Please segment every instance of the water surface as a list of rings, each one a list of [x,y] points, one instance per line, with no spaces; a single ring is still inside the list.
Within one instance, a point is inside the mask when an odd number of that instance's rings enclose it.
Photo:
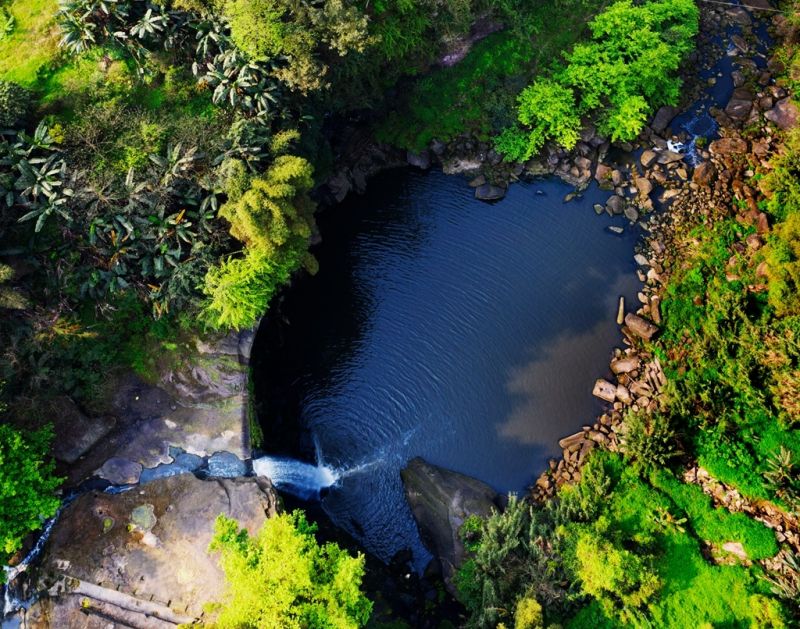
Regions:
[[[290,427],[297,421],[304,432],[305,453],[336,472],[340,478],[321,503],[332,519],[385,561],[403,548],[412,548],[418,567],[428,560],[403,494],[398,470],[413,456],[477,477],[502,492],[524,490],[558,451],[557,439],[592,421],[600,407],[590,393],[595,379],[605,374],[611,349],[621,341],[615,320],[619,295],[634,299],[637,283],[632,256],[636,235],[623,217],[596,216],[591,206],[609,195],[593,188],[580,201],[562,202],[570,187],[553,180],[513,185],[505,200],[492,205],[476,201],[462,178],[399,169],[374,178],[365,196],[354,196],[318,217],[323,243],[313,250],[321,265],[316,277],[300,279],[286,292],[278,313],[262,325],[257,346],[256,383],[269,450],[294,455]],[[622,237],[607,231],[610,224],[627,227]]]

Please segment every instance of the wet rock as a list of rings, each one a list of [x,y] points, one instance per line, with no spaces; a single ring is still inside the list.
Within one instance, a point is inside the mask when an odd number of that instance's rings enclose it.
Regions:
[[[612,214],[617,215],[622,214],[626,206],[626,202],[624,198],[618,195],[614,195],[608,199],[606,203],[606,207]]]
[[[698,185],[708,187],[713,183],[717,175],[717,170],[715,165],[711,162],[703,162],[697,166],[693,174],[692,181]]]
[[[675,163],[680,161],[684,159],[684,155],[680,153],[673,151],[667,150],[662,152],[658,156],[658,163],[663,165],[667,165]]]
[[[606,401],[612,403],[616,400],[617,386],[603,379],[597,379],[594,386],[592,394],[597,397]]]
[[[429,169],[431,165],[431,158],[430,153],[426,150],[419,153],[408,151],[406,158],[409,165],[425,170]]]
[[[468,184],[470,187],[477,188],[487,183],[485,175],[481,174],[472,179]]]
[[[750,114],[752,108],[753,100],[752,94],[741,88],[738,88],[726,106],[724,112],[733,120],[742,121],[747,119]],[[737,92],[741,93],[737,96]]]
[[[632,356],[613,360],[610,365],[611,371],[615,374],[626,374],[639,369],[641,365],[640,359],[636,356]]]
[[[677,107],[664,106],[657,111],[650,126],[656,134],[662,134],[666,129],[670,123],[675,117],[679,111]]]
[[[640,157],[640,162],[643,167],[649,168],[656,163],[658,158],[658,154],[654,151],[650,149],[645,149],[642,153]]]
[[[651,340],[658,331],[658,327],[651,322],[633,313],[628,313],[625,318],[625,324],[632,333],[642,339],[647,341]]]
[[[630,206],[626,206],[623,211],[625,217],[633,223],[639,220],[639,211],[634,207]]]
[[[725,137],[714,141],[710,144],[709,149],[712,155],[720,155],[743,154],[747,151],[748,145],[744,139],[736,137]]]
[[[97,470],[97,474],[111,483],[117,485],[133,484],[138,483],[143,467],[140,463],[119,457],[113,457],[105,462],[101,468]]]
[[[71,464],[76,461],[109,433],[114,427],[117,421],[113,416],[93,417],[85,415],[70,398],[64,396],[56,399],[51,403],[48,415],[52,420],[55,437],[53,444],[53,454],[57,460]]]
[[[506,189],[501,187],[488,184],[478,186],[475,190],[475,198],[484,201],[493,201],[502,199],[506,194]]]
[[[634,180],[634,184],[639,194],[643,196],[647,196],[652,192],[653,188],[653,184],[648,178],[644,177],[638,177]]]
[[[779,101],[772,109],[765,113],[765,117],[782,129],[785,130],[795,126],[798,119],[798,110],[797,106],[793,104],[788,97]]]
[[[498,505],[498,497],[495,491],[485,483],[462,474],[434,466],[417,457],[411,460],[401,472],[405,493],[423,539],[428,547],[438,557],[448,590],[456,593],[452,578],[467,556],[459,535],[459,530],[465,519],[471,515],[488,516]]]

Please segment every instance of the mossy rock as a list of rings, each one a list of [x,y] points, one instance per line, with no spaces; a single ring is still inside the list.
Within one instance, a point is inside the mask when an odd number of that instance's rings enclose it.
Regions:
[[[154,505],[147,503],[138,506],[133,509],[130,516],[132,524],[137,528],[144,531],[148,531],[154,527],[157,521],[157,519],[154,513]]]

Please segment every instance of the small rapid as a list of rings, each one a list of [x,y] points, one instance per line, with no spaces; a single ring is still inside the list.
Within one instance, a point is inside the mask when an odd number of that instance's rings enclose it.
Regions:
[[[341,473],[327,466],[320,464],[315,465],[295,459],[284,457],[265,456],[252,461],[253,472],[259,476],[265,476],[271,479],[276,488],[291,494],[303,500],[319,500],[324,492],[339,480]]]

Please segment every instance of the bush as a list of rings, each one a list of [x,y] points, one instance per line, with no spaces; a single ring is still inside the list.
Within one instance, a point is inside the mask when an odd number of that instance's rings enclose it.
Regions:
[[[41,527],[45,520],[53,516],[60,505],[60,500],[53,494],[62,481],[54,475],[54,464],[48,455],[53,434],[45,429],[25,434],[5,424],[0,424],[0,562],[6,563],[11,555],[21,548],[25,536]]]
[[[630,410],[625,417],[623,438],[622,445],[625,458],[631,462],[638,471],[643,472],[666,465],[673,458],[678,455],[676,437],[671,427],[669,418],[659,413],[634,412]]]
[[[268,519],[256,536],[252,537],[234,520],[221,515],[217,518],[214,537],[208,550],[220,553],[220,564],[227,578],[228,586],[217,614],[214,626],[222,628],[263,627],[304,627],[310,629],[354,629],[366,625],[373,605],[360,590],[364,572],[364,555],[353,557],[334,543],[319,545],[314,537],[315,527],[308,523],[303,513],[296,511],[291,514],[279,514]]]
[[[15,127],[23,121],[30,108],[31,100],[31,95],[28,90],[12,82],[0,80],[0,130]]]
[[[676,73],[684,57],[692,49],[692,40],[698,30],[699,11],[692,0],[660,0],[636,4],[628,0],[623,0],[610,5],[590,23],[591,40],[577,44],[565,57],[566,64],[550,78],[538,80],[522,92],[519,98],[518,121],[526,130],[529,139],[523,152],[518,136],[513,134],[504,136],[497,149],[513,151],[506,157],[519,160],[528,158],[539,150],[546,141],[552,140],[570,149],[577,143],[582,116],[591,115],[598,120],[600,131],[615,141],[629,141],[634,139],[642,129],[651,111],[658,106],[677,103],[681,82]]]

